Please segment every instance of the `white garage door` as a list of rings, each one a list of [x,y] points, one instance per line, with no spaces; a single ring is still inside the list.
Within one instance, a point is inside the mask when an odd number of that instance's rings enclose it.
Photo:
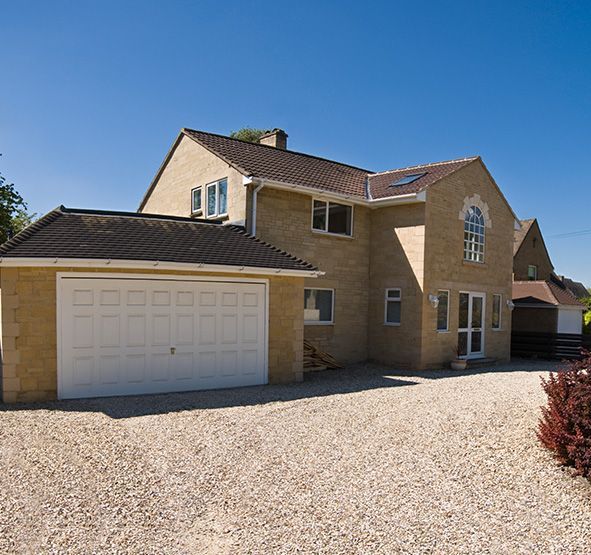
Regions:
[[[75,398],[167,392],[254,385],[267,383],[266,358],[266,283],[207,281],[148,280],[139,278],[85,278],[59,277],[58,376],[59,398]]]

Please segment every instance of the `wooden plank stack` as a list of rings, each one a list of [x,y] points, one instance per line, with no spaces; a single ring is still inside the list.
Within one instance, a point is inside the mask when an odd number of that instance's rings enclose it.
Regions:
[[[329,369],[340,369],[342,367],[330,354],[320,350],[308,341],[304,339],[304,371],[317,371]]]

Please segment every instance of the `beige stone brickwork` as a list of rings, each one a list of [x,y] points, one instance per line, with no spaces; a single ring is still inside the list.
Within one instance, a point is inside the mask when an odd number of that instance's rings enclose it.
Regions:
[[[154,213],[187,217],[191,216],[191,192],[195,187],[202,186],[202,202],[205,210],[206,196],[206,185],[223,178],[228,178],[228,222],[243,221],[246,217],[246,203],[247,189],[243,184],[241,174],[232,167],[187,136],[183,136],[158,179],[154,188],[141,211],[145,213]],[[205,217],[205,212],[199,217]]]
[[[318,266],[326,274],[322,277],[306,279],[305,287],[333,288],[335,292],[334,325],[305,325],[305,338],[331,353],[341,362],[347,364],[366,360],[368,356],[367,341],[367,326],[369,287],[369,208],[355,206],[353,212],[353,238],[343,237],[314,232],[311,228],[312,197],[298,193],[264,187],[258,194],[257,209],[257,236],[268,242]],[[303,313],[303,300],[300,309]]]
[[[553,266],[545,247],[541,231],[536,220],[534,221],[524,239],[518,251],[514,257],[513,263],[514,281],[524,281],[528,280],[528,266],[533,265],[537,266],[537,280],[549,280],[553,272]]]
[[[486,293],[485,324],[484,328],[485,356],[507,361],[510,355],[511,313],[505,301],[511,298],[514,221],[515,217],[496,186],[480,161],[476,160],[435,184],[428,190],[426,208],[425,263],[424,293],[422,299],[422,311],[423,315],[421,367],[436,367],[452,358],[458,341],[459,291]],[[464,223],[458,217],[458,211],[463,207],[465,198],[476,195],[487,205],[491,225],[485,230],[485,263],[468,262],[463,260],[463,245]],[[450,311],[449,332],[439,334],[436,330],[437,311],[429,303],[428,294],[437,294],[439,289],[450,290]],[[502,294],[501,309],[501,330],[492,330],[492,312],[493,294]]]
[[[56,398],[57,390],[56,280],[56,272],[105,272],[103,269],[53,268],[1,268],[0,273],[0,283],[2,322],[2,392],[4,402],[52,400]],[[276,384],[303,380],[303,292],[304,278],[269,276],[269,349],[268,353],[269,369],[269,381]],[[193,272],[143,271],[137,273],[149,275],[170,274],[196,277],[206,274]],[[237,277],[226,273],[208,273],[206,276]],[[240,277],[264,278],[241,273]]]
[[[424,278],[425,204],[414,204],[380,208],[371,212],[371,222],[370,299],[368,329],[369,335],[369,358],[376,362],[405,367],[416,367],[420,364],[422,315],[420,308]],[[399,326],[385,325],[385,293],[387,288],[401,288],[401,321]]]

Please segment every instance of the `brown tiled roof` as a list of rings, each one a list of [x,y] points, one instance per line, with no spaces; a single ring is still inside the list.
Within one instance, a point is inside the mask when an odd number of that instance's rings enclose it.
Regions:
[[[314,266],[283,251],[247,234],[242,227],[189,218],[121,212],[95,211],[59,207],[46,215],[10,240],[0,246],[0,258],[71,258],[155,261],[193,264],[242,266],[273,269],[315,271]]]
[[[521,246],[525,238],[531,227],[535,221],[535,218],[531,218],[533,219],[520,220],[521,228],[514,231],[514,241],[513,250],[515,255]]]
[[[512,300],[517,303],[536,304],[545,304],[553,306],[575,306],[584,308],[584,305],[577,300],[570,292],[549,281],[514,281],[513,288]]]
[[[367,185],[372,198],[379,199],[417,192],[475,160],[477,157],[468,158],[415,166],[378,173],[333,161],[302,153],[244,141],[212,133],[183,128],[182,133],[191,138],[224,160],[245,175],[290,184],[361,198],[368,199]],[[415,173],[427,173],[423,177],[408,185],[388,187],[399,179]]]
[[[183,133],[224,160],[245,175],[294,185],[298,185],[331,192],[365,198],[365,187],[367,176],[370,171],[310,155],[292,151],[279,149],[271,146],[252,143],[216,134],[188,129],[182,129]]]
[[[471,157],[467,158],[414,166],[401,169],[396,169],[374,174],[369,176],[369,181],[371,196],[375,199],[386,198],[399,195],[414,193],[421,191],[437,181],[447,176],[472,162],[479,157]],[[425,174],[417,180],[407,184],[398,186],[391,186],[397,181],[409,175],[421,174]]]
[[[566,289],[570,291],[576,298],[580,299],[590,297],[591,295],[588,290],[583,283],[574,281],[569,278],[562,276],[561,280]]]

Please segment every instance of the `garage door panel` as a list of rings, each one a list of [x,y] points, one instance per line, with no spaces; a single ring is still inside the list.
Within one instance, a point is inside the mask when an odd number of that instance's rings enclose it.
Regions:
[[[194,314],[176,314],[176,320],[175,339],[174,341],[175,345],[193,345],[195,341],[194,332]]]
[[[75,314],[73,320],[73,346],[75,349],[86,348],[92,348],[94,345],[94,320],[92,314]]]
[[[152,330],[152,346],[169,346],[171,343],[171,328],[170,330],[171,323],[170,314],[153,314],[151,318]]]
[[[100,348],[110,348],[119,347],[121,343],[120,316],[119,314],[104,314],[100,316]]]
[[[132,354],[125,357],[125,368],[126,370],[125,375],[127,383],[132,384],[138,384],[144,382],[146,377],[146,358],[145,354]]]
[[[94,357],[90,356],[77,356],[72,359],[73,372],[72,381],[75,386],[90,386],[93,382],[95,363]]]
[[[260,283],[138,279],[89,277],[63,279],[61,287],[60,358],[60,398],[67,398],[150,393],[252,385],[266,383],[266,324],[265,285]]]
[[[235,344],[238,339],[238,321],[237,314],[233,313],[229,314],[223,314],[219,322],[220,327],[221,343],[224,344]]]
[[[99,357],[99,370],[98,377],[101,385],[117,384],[120,380],[121,366],[121,357],[118,355],[104,355]]]
[[[143,314],[132,314],[127,316],[127,339],[125,343],[128,347],[144,347],[146,344],[146,316]]]

